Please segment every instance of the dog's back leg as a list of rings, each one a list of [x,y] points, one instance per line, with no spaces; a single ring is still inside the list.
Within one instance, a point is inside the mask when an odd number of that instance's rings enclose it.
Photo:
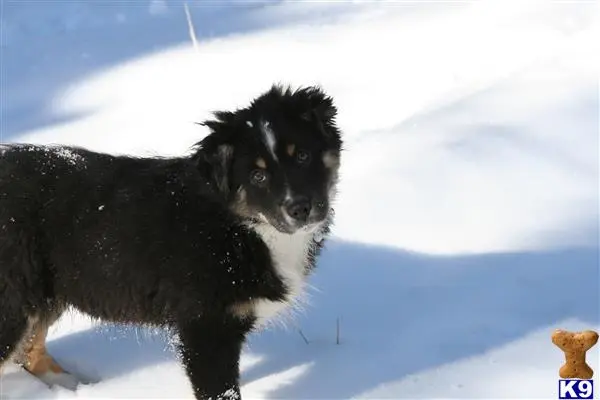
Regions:
[[[20,305],[16,304],[14,299],[7,296],[7,291],[0,288],[0,373],[3,364],[11,358],[22,342],[26,334],[28,326],[28,318]]]
[[[49,386],[58,385],[70,390],[76,390],[79,383],[79,378],[64,370],[47,351],[46,344],[46,340],[49,327],[59,318],[62,311],[62,308],[49,311],[29,317],[27,329],[23,339],[13,357],[13,360],[27,371]]]
[[[50,372],[58,374],[65,372],[63,368],[51,357],[46,348],[46,340],[48,329],[59,317],[60,313],[49,313],[41,317],[31,318],[29,327],[22,347],[16,361],[24,366],[24,368],[32,374],[39,377],[43,376]]]

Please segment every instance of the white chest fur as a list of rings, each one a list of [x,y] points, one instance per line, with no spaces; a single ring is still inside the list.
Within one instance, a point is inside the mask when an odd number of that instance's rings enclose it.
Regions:
[[[312,232],[300,231],[294,234],[286,234],[278,231],[270,225],[265,224],[254,227],[255,231],[260,235],[270,250],[274,268],[276,272],[282,280],[288,289],[288,291],[285,301],[281,302],[274,302],[262,299],[254,302],[254,313],[257,318],[258,325],[262,325],[285,309],[289,304],[298,298],[302,294],[305,284],[306,272],[309,251],[314,244],[314,239],[315,235],[314,230]]]

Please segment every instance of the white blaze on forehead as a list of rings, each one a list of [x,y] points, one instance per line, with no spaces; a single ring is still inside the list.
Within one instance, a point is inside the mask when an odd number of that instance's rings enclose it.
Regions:
[[[282,213],[284,217],[284,218],[289,225],[293,226],[295,222],[288,213],[284,205],[282,208]],[[292,196],[291,191],[289,187],[287,187],[286,190],[286,194],[284,200],[285,204],[292,201]]]
[[[278,159],[275,151],[276,147],[276,142],[275,135],[270,126],[269,122],[262,122],[262,128],[261,130],[263,134],[263,138],[266,145],[270,153],[275,161],[278,161]]]

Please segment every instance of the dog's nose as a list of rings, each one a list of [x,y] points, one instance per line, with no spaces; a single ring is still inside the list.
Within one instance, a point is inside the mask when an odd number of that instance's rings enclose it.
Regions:
[[[297,197],[292,199],[287,200],[284,205],[286,211],[289,216],[298,221],[304,222],[307,220],[311,210],[311,206],[310,202],[307,198],[303,197]]]

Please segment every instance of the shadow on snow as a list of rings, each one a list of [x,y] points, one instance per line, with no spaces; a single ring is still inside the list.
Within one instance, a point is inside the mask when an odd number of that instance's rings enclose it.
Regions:
[[[251,336],[246,352],[263,357],[261,362],[242,371],[242,383],[246,384],[303,364],[311,364],[307,371],[287,384],[269,393],[270,398],[347,398],[404,376],[484,352],[516,340],[537,329],[548,327],[566,319],[577,319],[589,324],[598,324],[599,262],[598,248],[579,248],[551,251],[454,256],[429,256],[388,248],[332,240],[320,261],[319,268],[311,282],[319,291],[311,291],[311,304],[296,321],[310,342],[305,343],[295,329],[270,329]],[[58,359],[103,381],[149,365],[174,360],[174,354],[164,335],[140,335],[137,329],[93,328],[50,341],[49,346]],[[341,345],[336,345],[336,318],[341,319]],[[563,285],[575,279],[578,285]],[[90,365],[80,365],[84,359]]]

